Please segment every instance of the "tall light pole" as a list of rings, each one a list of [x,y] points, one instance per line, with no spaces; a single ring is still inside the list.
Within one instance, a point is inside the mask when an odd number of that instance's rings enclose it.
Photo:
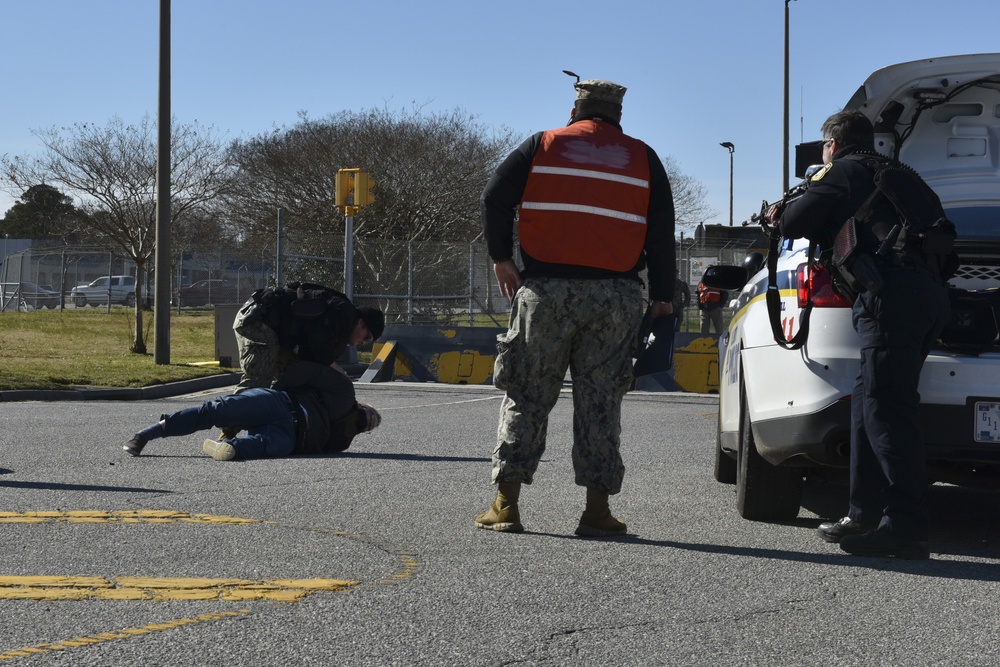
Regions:
[[[728,141],[720,143],[720,146],[728,149],[730,157],[730,181],[729,204],[729,226],[733,226],[734,221],[733,214],[733,156],[735,148],[733,143]]]
[[[170,47],[171,5],[170,0],[160,0],[158,108],[157,119],[158,134],[157,139],[156,206],[154,276],[154,323],[155,327],[154,364],[167,366],[170,362],[170,302],[171,180],[170,128],[171,120],[171,52]]]
[[[781,191],[783,194],[787,191],[789,182],[789,71],[789,2],[793,0],[784,0],[784,111],[783,134],[783,173]]]

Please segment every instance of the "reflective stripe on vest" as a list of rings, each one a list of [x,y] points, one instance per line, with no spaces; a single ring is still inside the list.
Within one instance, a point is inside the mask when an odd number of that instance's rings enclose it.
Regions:
[[[540,148],[534,159],[520,208],[519,233],[521,244],[531,257],[546,262],[587,266],[623,272],[635,267],[644,247],[650,187],[648,156],[645,144],[626,135],[610,124],[587,120],[544,133]]]

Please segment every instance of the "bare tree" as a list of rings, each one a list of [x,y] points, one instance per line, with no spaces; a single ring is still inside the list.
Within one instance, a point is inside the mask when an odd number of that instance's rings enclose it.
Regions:
[[[674,201],[676,225],[677,229],[688,229],[691,235],[696,227],[716,215],[716,211],[708,207],[705,201],[706,191],[705,186],[692,177],[681,172],[678,162],[673,156],[666,156],[662,160],[670,182]]]
[[[333,249],[344,235],[344,218],[335,205],[335,175],[339,168],[360,168],[374,175],[376,202],[356,215],[353,229],[357,238],[372,237],[406,242],[435,241],[472,241],[481,234],[478,209],[480,193],[495,167],[513,147],[516,140],[508,130],[493,131],[478,125],[474,117],[457,110],[447,114],[424,115],[417,111],[394,113],[384,110],[339,113],[320,120],[312,120],[303,115],[297,125],[233,144],[234,160],[239,168],[240,184],[230,199],[230,214],[248,243],[273,244],[276,210],[286,209],[287,250],[315,256],[317,248]],[[407,262],[361,254],[355,260],[365,264],[384,287],[404,278]]]
[[[33,132],[43,144],[45,150],[37,157],[11,157],[4,155],[0,160],[0,177],[9,185],[23,190],[38,183],[57,183],[68,195],[77,199],[81,209],[88,214],[86,232],[116,247],[136,264],[137,278],[134,337],[130,350],[137,353],[146,353],[141,292],[144,276],[155,249],[155,228],[157,141],[157,124],[147,114],[137,125],[128,124],[115,116],[103,127],[81,122],[69,128],[38,130]],[[226,147],[212,128],[171,123],[171,235],[183,243],[186,235],[206,232],[205,221],[213,219],[214,204],[229,188],[232,174],[227,158]],[[189,218],[201,224],[189,228],[184,224]]]

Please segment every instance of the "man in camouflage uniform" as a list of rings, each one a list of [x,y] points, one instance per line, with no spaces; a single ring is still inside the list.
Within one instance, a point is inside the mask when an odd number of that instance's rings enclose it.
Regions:
[[[586,488],[586,505],[575,534],[598,537],[625,534],[626,525],[612,516],[607,498],[621,490],[625,467],[619,452],[621,402],[633,379],[631,358],[644,308],[639,272],[647,267],[653,318],[671,314],[675,284],[674,209],[669,182],[662,162],[651,148],[622,132],[619,122],[625,88],[609,81],[591,80],[576,83],[576,100],[568,126],[535,134],[504,160],[482,194],[481,215],[500,290],[512,303],[508,333],[499,336],[493,384],[506,392],[502,405],[491,477],[499,488],[491,508],[476,517],[476,527],[506,532],[522,532],[518,503],[522,483],[530,484],[545,449],[547,424],[569,368],[573,382],[574,440],[572,455],[576,483]],[[513,234],[516,216],[524,274],[514,262]]]

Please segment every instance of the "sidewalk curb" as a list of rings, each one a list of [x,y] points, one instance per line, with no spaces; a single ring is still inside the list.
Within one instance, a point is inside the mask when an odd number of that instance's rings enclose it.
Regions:
[[[39,401],[116,400],[152,400],[237,385],[241,377],[241,371],[234,371],[181,381],[133,388],[125,387],[91,387],[60,390],[0,390],[0,402]],[[342,366],[352,379],[359,377],[368,367],[363,364],[347,364]]]
[[[31,401],[121,400],[150,400],[235,385],[239,382],[240,372],[231,372],[194,379],[135,388],[123,387],[92,387],[62,390],[12,390],[0,391],[0,402]]]

